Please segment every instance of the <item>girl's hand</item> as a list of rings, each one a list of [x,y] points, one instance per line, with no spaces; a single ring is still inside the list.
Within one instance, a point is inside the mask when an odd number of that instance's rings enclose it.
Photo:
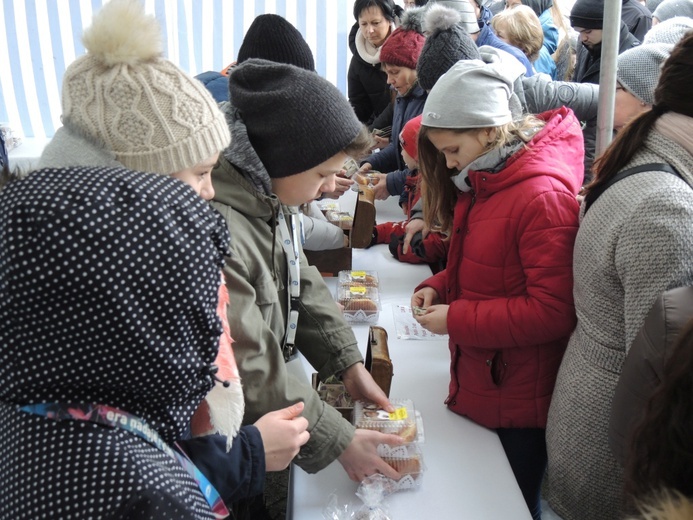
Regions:
[[[418,291],[413,294],[411,300],[411,308],[418,307],[427,308],[431,306],[440,303],[440,298],[436,290],[430,287],[424,287]]]
[[[447,319],[449,305],[442,304],[440,305],[434,305],[427,308],[425,314],[419,316],[415,316],[415,318],[424,328],[433,333],[438,334],[448,334]]]

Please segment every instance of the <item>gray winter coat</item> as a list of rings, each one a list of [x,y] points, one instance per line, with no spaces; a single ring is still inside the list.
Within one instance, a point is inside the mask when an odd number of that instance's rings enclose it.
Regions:
[[[627,354],[652,305],[662,292],[671,288],[693,284],[693,157],[681,146],[653,130],[627,167],[650,163],[669,163],[679,171],[683,178],[664,172],[643,172],[623,179],[605,191],[582,220],[576,240],[574,256],[574,293],[578,324],[571,337],[558,374],[547,423],[548,481],[548,500],[551,506],[564,520],[593,519],[607,520],[620,518],[622,469],[612,454],[607,441],[612,398]]]

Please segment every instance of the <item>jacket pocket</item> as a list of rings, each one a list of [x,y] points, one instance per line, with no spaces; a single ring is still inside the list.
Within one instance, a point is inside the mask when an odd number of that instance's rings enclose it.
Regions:
[[[259,308],[263,316],[264,320],[268,323],[272,323],[272,317],[274,312],[280,312],[279,299],[279,292],[277,287],[271,277],[265,277],[257,282],[255,285],[255,296],[256,304]]]
[[[491,381],[494,386],[498,387],[502,384],[506,374],[508,365],[506,361],[504,360],[502,351],[496,351],[493,355],[486,359],[485,363],[488,368]]]

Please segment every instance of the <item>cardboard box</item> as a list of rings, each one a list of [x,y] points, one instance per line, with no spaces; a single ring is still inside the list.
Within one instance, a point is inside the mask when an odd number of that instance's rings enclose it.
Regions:
[[[389,398],[391,383],[393,375],[393,367],[389,355],[387,344],[387,332],[381,327],[371,325],[369,335],[369,342],[366,353],[365,366],[371,373],[374,379]],[[349,407],[340,407],[334,406],[342,415],[348,421],[353,422],[353,406]],[[315,390],[319,391],[321,383],[317,373],[312,373],[312,385]],[[342,382],[331,386],[340,386],[343,388]],[[339,393],[341,389],[335,389],[335,392]]]
[[[359,193],[354,212],[353,224],[351,230],[344,230],[349,238],[349,246],[336,249],[319,251],[304,251],[308,260],[309,264],[316,266],[322,275],[326,277],[336,277],[340,271],[352,269],[352,248],[364,248],[370,246],[376,215],[373,190],[367,186],[358,185]]]

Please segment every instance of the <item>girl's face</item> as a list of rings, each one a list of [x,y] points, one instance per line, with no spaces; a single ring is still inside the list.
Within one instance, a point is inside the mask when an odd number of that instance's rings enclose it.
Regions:
[[[449,130],[439,129],[435,129],[428,132],[428,137],[430,141],[438,151],[444,154],[448,168],[458,171],[462,170],[487,151],[488,144],[495,136],[495,129],[476,129],[461,133],[454,132]]]
[[[387,83],[393,87],[401,97],[407,94],[416,81],[417,77],[416,70],[401,66],[389,64],[383,64],[382,69],[387,73]]]
[[[622,128],[630,121],[651,107],[645,104],[617,83],[614,107],[614,115],[613,128],[618,131]]]
[[[362,11],[359,16],[358,21],[361,32],[368,41],[377,48],[383,44],[387,38],[390,32],[390,24],[383,14],[382,10],[378,7],[372,6]]]
[[[272,188],[274,193],[283,204],[290,206],[298,206],[319,198],[322,194],[335,191],[336,187],[335,175],[340,172],[347,157],[344,152],[340,152],[317,166],[303,172],[285,177],[272,179]]]
[[[211,172],[217,161],[219,154],[214,155],[190,168],[175,172],[170,175],[172,177],[182,181],[191,186],[199,196],[205,200],[209,200],[213,199],[215,193],[212,185],[211,176]]]

